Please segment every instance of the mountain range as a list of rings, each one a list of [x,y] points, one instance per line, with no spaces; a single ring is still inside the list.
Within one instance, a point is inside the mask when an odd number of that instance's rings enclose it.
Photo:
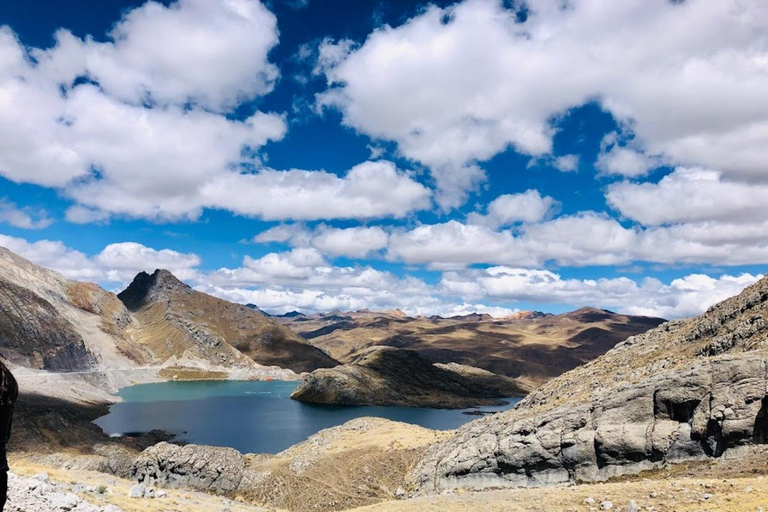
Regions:
[[[363,310],[348,313],[336,312],[310,315],[294,314],[274,318],[342,363],[351,363],[372,346],[385,346],[415,351],[434,363],[457,363],[484,369],[494,373],[514,378],[521,389],[531,389],[602,354],[627,337],[644,332],[665,322],[659,318],[623,315],[597,308],[583,308],[572,312],[559,315],[525,311],[505,318],[494,318],[486,314],[472,314],[448,318],[438,317],[411,317],[399,310],[382,312]]]

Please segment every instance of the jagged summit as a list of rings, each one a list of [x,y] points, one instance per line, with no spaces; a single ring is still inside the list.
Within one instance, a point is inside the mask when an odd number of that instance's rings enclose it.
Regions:
[[[132,311],[136,311],[148,303],[158,301],[172,291],[185,290],[191,290],[191,287],[180,280],[169,271],[165,269],[156,269],[151,275],[143,271],[136,275],[134,279],[128,287],[122,292],[118,296],[128,309]]]
[[[278,366],[300,372],[313,370],[317,368],[334,366],[338,363],[322,351],[307,343],[287,328],[277,323],[254,306],[233,303],[195,290],[177,278],[169,270],[158,269],[153,274],[139,273],[128,287],[117,296],[143,325],[146,338],[157,359],[162,361],[182,356],[234,367],[249,367],[254,362],[268,366]]]

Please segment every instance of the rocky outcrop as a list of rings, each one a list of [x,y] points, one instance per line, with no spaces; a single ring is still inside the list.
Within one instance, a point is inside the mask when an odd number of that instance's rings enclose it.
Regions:
[[[365,352],[352,363],[331,369],[322,369],[305,376],[290,398],[311,403],[351,405],[395,405],[421,407],[462,408],[475,405],[502,403],[499,399],[522,395],[521,388],[511,379],[478,369],[456,364],[434,365],[416,352],[385,347],[374,347]]]
[[[245,465],[244,457],[234,449],[218,447],[195,445],[181,446],[162,442],[145,450],[135,461],[131,474],[135,480],[146,485],[171,488],[190,488],[218,494],[230,494],[237,490],[243,477]]]
[[[643,335],[630,338],[600,358],[546,384],[523,400],[515,410],[479,420],[460,429],[454,438],[434,446],[410,474],[411,484],[425,493],[462,487],[475,488],[558,485],[582,481],[594,481],[651,468],[660,464],[719,457],[726,453],[737,454],[742,447],[768,442],[768,279],[764,279],[738,296],[715,306],[699,318],[668,323]]]
[[[335,366],[337,362],[321,350],[309,344],[286,328],[255,310],[243,305],[233,303],[193,290],[166,270],[156,270],[153,274],[139,273],[128,288],[117,296],[137,318],[141,326],[139,336],[152,351],[158,363],[183,358],[205,362],[226,367],[241,368],[253,366],[254,362],[266,366],[278,366],[300,372]]]

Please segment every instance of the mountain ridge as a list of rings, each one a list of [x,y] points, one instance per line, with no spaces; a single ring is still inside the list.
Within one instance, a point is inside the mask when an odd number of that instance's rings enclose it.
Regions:
[[[399,313],[381,312],[318,314],[299,317],[275,317],[276,320],[327,352],[342,363],[349,363],[362,352],[373,346],[387,346],[417,351],[434,363],[458,363],[481,368],[497,374],[512,377],[528,389],[533,389],[547,380],[603,354],[617,343],[632,335],[638,334],[658,325],[665,320],[649,317],[623,315],[595,308],[582,308],[575,311],[558,315],[535,312],[519,312],[508,317],[498,318],[475,314],[450,318],[434,317],[409,317]]]

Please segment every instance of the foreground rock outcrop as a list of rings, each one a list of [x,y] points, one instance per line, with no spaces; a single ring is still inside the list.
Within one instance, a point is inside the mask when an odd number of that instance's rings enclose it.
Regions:
[[[375,347],[366,351],[351,363],[334,368],[317,370],[306,376],[291,396],[292,399],[312,403],[350,405],[393,405],[423,407],[461,408],[477,405],[502,403],[499,399],[523,395],[523,391],[512,379],[494,374],[487,371],[458,364],[434,364],[416,352],[386,347]]]
[[[434,446],[410,474],[411,485],[426,493],[462,487],[478,489],[496,487],[541,486],[601,480],[617,475],[634,473],[666,463],[738,455],[739,450],[768,442],[768,277],[694,319],[667,323],[645,334],[630,338],[603,356],[552,381],[524,399],[515,410],[474,422],[460,429],[454,438]]]
[[[448,433],[378,418],[359,418],[338,426],[323,430],[278,454],[243,454],[228,448],[193,445],[182,446],[160,443],[147,449],[136,458],[127,477],[144,489],[173,489],[183,488],[243,499],[279,510],[298,512],[328,512],[376,503],[404,495],[403,480],[408,470],[430,444],[446,438]]]
[[[236,450],[229,448],[195,445],[180,446],[163,442],[147,449],[135,460],[132,471],[132,477],[143,484],[168,488],[187,488],[222,494],[230,494],[237,490],[243,477],[244,467],[244,457]]]

